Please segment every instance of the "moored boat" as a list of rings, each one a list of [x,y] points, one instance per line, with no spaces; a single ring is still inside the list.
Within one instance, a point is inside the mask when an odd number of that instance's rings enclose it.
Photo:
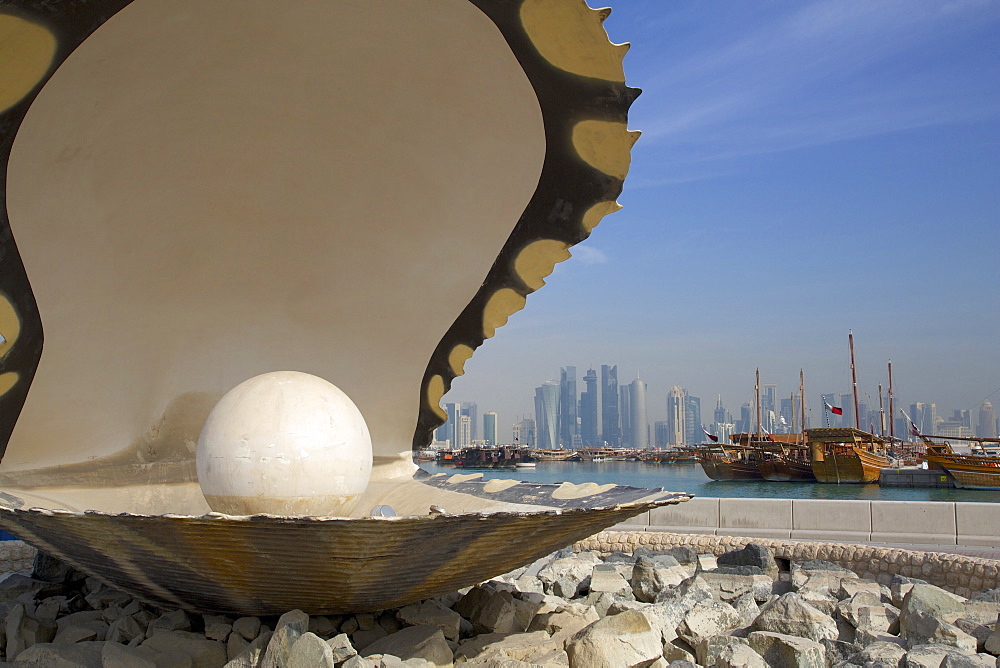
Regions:
[[[892,467],[892,461],[886,454],[887,440],[852,427],[806,429],[812,471],[818,481],[828,483],[875,483],[879,480],[881,469]]]
[[[751,448],[737,445],[703,444],[696,447],[696,452],[698,460],[706,474],[711,479],[724,481],[761,479],[762,475],[757,465],[755,451]]]
[[[931,437],[921,436],[926,446],[924,457],[930,468],[947,471],[957,487],[967,489],[1000,490],[1000,456],[990,453],[989,444],[1000,445],[1000,439],[974,438],[952,438],[938,442]],[[971,454],[964,454],[955,452],[949,440],[957,440],[970,442]]]
[[[791,482],[816,482],[816,477],[813,472],[808,448],[803,445],[774,443],[769,446],[758,448],[757,457],[758,467],[763,478],[768,481]]]
[[[538,461],[561,461],[570,460],[576,458],[576,452],[565,448],[558,449],[536,449],[531,452],[532,456]]]

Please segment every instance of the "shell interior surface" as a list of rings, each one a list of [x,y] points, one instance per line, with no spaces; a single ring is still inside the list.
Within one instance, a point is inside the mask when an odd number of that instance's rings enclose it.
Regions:
[[[639,92],[626,86],[621,65],[626,46],[610,44],[600,22],[608,15],[577,0],[293,1],[87,0],[71,3],[0,0],[0,157],[6,170],[0,232],[0,523],[46,551],[152,600],[203,610],[279,610],[288,597],[261,598],[224,567],[176,590],[163,583],[193,578],[180,564],[192,554],[208,563],[281,549],[280,536],[298,526],[376,545],[380,526],[404,528],[384,546],[397,568],[410,568],[406,587],[389,593],[350,595],[342,582],[334,603],[308,602],[302,609],[363,609],[481,580],[488,568],[475,550],[490,548],[511,526],[538,521],[552,537],[504,556],[510,567],[651,507],[687,497],[625,488],[598,491],[430,479],[419,474],[411,458],[444,420],[439,401],[479,345],[492,336],[616,204],[637,134],[627,130],[627,109]],[[374,458],[373,477],[353,519],[325,523],[281,518],[242,521],[211,515],[197,482],[193,452],[203,425],[219,397],[248,378],[273,371],[301,371],[333,382],[355,402],[370,429]],[[432,569],[407,565],[408,556],[437,540],[452,545],[460,536],[463,547]],[[431,504],[476,521],[428,521]],[[364,512],[381,503],[398,513],[374,523]]]

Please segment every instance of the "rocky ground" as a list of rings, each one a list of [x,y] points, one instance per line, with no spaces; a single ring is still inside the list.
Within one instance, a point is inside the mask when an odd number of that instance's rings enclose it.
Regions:
[[[966,599],[916,579],[897,576],[886,587],[833,564],[816,560],[792,564],[783,572],[767,548],[752,544],[719,556],[699,555],[688,546],[656,551],[640,548],[633,554],[560,551],[529,566],[468,589],[393,610],[351,615],[309,616],[295,609],[277,618],[212,616],[154,608],[40,555],[31,574],[13,574],[0,581],[2,657],[16,666],[193,667],[369,668],[407,666],[571,667],[668,666],[765,667],[1000,667],[1000,590],[985,591]]]

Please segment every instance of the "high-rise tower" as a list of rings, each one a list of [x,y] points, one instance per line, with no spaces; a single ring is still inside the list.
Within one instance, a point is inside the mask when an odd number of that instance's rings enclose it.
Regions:
[[[560,387],[558,421],[558,441],[560,447],[573,448],[574,437],[579,434],[578,419],[578,400],[576,386],[576,366],[568,366],[562,368],[560,372]]]
[[[985,438],[997,438],[997,417],[992,404],[988,401],[984,401],[980,407],[978,419],[977,436]]]
[[[647,449],[649,445],[649,434],[647,414],[646,389],[646,383],[637,377],[629,386],[630,404],[631,447],[639,449]]]
[[[600,445],[598,431],[598,403],[597,374],[591,367],[584,376],[585,390],[581,395],[580,406],[580,416],[582,444],[587,447],[596,447]]]
[[[487,446],[496,446],[498,443],[497,413],[491,411],[483,414],[483,426],[484,430],[483,439]]]
[[[619,392],[617,376],[617,366],[601,365],[601,380],[602,384],[601,399],[602,429],[602,440],[612,447],[619,447],[621,443],[621,435],[619,409]]]
[[[620,447],[630,447],[632,443],[632,433],[630,391],[630,385],[620,385],[619,390],[620,433]]]
[[[687,431],[686,422],[687,415],[686,406],[687,392],[679,386],[674,386],[668,391],[667,402],[668,444],[672,446],[678,446],[686,444],[686,435]],[[693,442],[700,442],[700,438]]]
[[[685,444],[692,445],[703,441],[701,415],[701,409],[700,398],[688,394],[685,401]]]
[[[541,449],[558,449],[558,415],[560,391],[560,384],[555,381],[547,381],[535,390],[536,438],[537,447]]]

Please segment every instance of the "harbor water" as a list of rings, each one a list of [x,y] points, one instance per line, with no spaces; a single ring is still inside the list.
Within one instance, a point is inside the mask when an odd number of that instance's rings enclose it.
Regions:
[[[707,477],[698,463],[661,464],[631,461],[581,462],[544,461],[531,468],[503,469],[458,469],[448,466],[440,466],[433,462],[421,463],[421,467],[431,473],[459,474],[482,473],[485,479],[513,479],[542,483],[581,482],[610,483],[655,489],[661,487],[669,491],[677,491],[705,497],[740,498],[783,498],[806,499],[968,502],[1000,502],[1000,491],[933,488],[880,487],[876,484],[836,484],[754,481],[713,481]]]

